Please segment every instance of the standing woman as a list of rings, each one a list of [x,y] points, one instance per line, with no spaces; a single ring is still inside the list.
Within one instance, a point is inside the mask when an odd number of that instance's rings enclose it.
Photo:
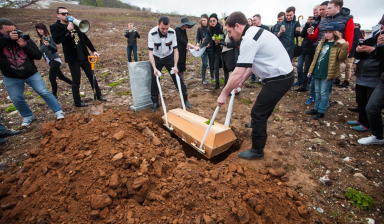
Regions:
[[[248,20],[247,20],[249,25],[252,26],[253,26],[253,19],[252,18],[248,18]]]
[[[188,42],[188,37],[186,31],[187,27],[189,29],[193,27],[195,24],[195,22],[190,21],[188,17],[184,17],[182,18],[181,19],[181,23],[177,25],[175,29],[176,33],[177,43],[179,54],[178,67],[179,75],[184,81],[184,73],[186,69],[186,62],[187,48],[194,48],[196,51],[199,48],[193,45]]]
[[[208,66],[208,61],[209,59],[209,64],[211,79],[212,81],[214,78],[214,68],[212,54],[212,49],[209,44],[208,44],[205,51],[201,56],[202,60],[202,68],[201,72],[202,76],[202,82],[205,86],[207,84],[206,79],[206,70]],[[201,41],[203,43],[208,33],[209,25],[208,21],[209,19],[207,14],[202,14],[201,17],[200,26],[197,31],[196,38],[196,46],[199,47]]]
[[[60,57],[57,53],[57,48],[56,43],[55,43],[50,35],[50,33],[47,28],[43,23],[37,23],[35,26],[38,36],[40,40],[40,50],[43,54],[44,59],[46,60],[50,67],[49,74],[49,78],[52,88],[52,93],[57,99],[57,91],[58,85],[57,87],[56,77],[57,77],[61,80],[62,80],[71,85],[72,85],[72,81],[68,78],[64,76],[64,75],[60,69],[60,67],[62,63],[60,59]]]
[[[215,38],[218,36],[222,36],[224,34],[222,30],[222,25],[218,22],[218,18],[216,13],[212,13],[209,18],[210,28],[209,27],[208,33],[201,46],[201,49],[209,44],[214,47],[213,48],[213,58],[215,74],[215,81],[216,83],[213,89],[215,90],[219,89],[220,85],[219,84],[219,71],[221,59],[221,53],[222,51],[219,38]]]
[[[241,45],[233,39],[228,33],[226,29],[226,27],[224,27],[224,36],[223,40],[219,43],[223,46],[222,51],[222,65],[224,72],[225,81],[224,86],[225,87],[227,83],[229,75],[229,72],[232,72],[236,66],[236,63],[238,59],[239,51],[238,47]],[[225,23],[227,16],[223,22],[224,25]]]

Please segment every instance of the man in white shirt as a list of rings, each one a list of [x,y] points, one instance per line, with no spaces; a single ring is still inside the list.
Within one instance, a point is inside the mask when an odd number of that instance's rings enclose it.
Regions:
[[[154,75],[152,76],[151,91],[151,99],[153,103],[153,111],[160,107],[158,98],[159,92],[156,79],[163,67],[165,66],[169,72],[177,89],[177,84],[175,74],[178,74],[178,70],[177,66],[179,57],[179,53],[177,47],[177,43],[176,34],[174,29],[170,28],[170,22],[168,17],[163,16],[159,18],[158,25],[149,31],[148,38],[149,59],[154,71]],[[193,107],[190,104],[187,99],[187,94],[186,87],[182,79],[180,77],[180,82],[184,100],[186,107],[191,108]],[[170,74],[173,68],[174,74]]]
[[[267,32],[263,29],[255,26],[250,27],[244,14],[240,12],[233,12],[227,19],[225,24],[228,32],[237,42],[241,40],[240,53],[235,70],[231,75],[226,85],[217,101],[219,107],[225,104],[227,97],[232,90],[242,85],[253,73],[257,74],[265,84],[260,92],[254,105],[251,111],[252,143],[252,148],[244,152],[239,152],[238,157],[246,159],[256,159],[263,158],[264,154],[264,148],[267,138],[267,121],[276,105],[291,87],[294,81],[294,74],[292,65],[288,54],[284,47],[276,36],[270,32]]]

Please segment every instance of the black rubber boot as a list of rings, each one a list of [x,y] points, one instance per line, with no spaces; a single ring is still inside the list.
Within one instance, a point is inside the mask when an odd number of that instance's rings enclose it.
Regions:
[[[188,95],[189,94],[185,93],[183,95],[184,102],[186,107],[190,109],[193,107],[191,105],[188,101]]]
[[[207,84],[206,79],[206,67],[204,70],[202,67],[202,84],[206,85]]]
[[[252,148],[248,150],[243,152],[239,152],[238,155],[240,158],[247,159],[260,159],[264,157],[264,153],[263,149],[264,149],[266,143],[267,137],[263,138],[253,138],[252,141]]]
[[[213,90],[216,90],[220,88],[219,82],[216,82],[215,87],[214,85]]]
[[[160,106],[159,102],[158,95],[155,95],[151,96],[151,99],[153,103],[153,107],[151,111],[156,111]]]

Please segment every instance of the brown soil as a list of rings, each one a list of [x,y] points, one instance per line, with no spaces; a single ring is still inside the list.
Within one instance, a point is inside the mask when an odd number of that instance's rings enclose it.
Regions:
[[[39,220],[44,220],[49,223],[89,223],[93,218],[95,223],[188,223],[204,221],[208,223],[263,223],[262,220],[272,223],[305,223],[308,218],[307,209],[298,193],[289,189],[279,179],[271,178],[271,174],[277,177],[284,175],[285,171],[272,169],[249,173],[250,167],[240,162],[223,162],[217,165],[192,157],[188,159],[181,149],[181,145],[166,131],[148,119],[129,112],[109,110],[100,116],[92,115],[81,116],[76,115],[59,122],[48,122],[42,126],[41,131],[44,137],[39,146],[30,150],[31,158],[24,161],[22,166],[12,165],[0,179],[3,183],[0,189],[2,200],[1,223],[35,223]]]
[[[8,138],[9,143],[0,146],[2,169],[9,168],[2,173],[0,188],[1,223],[57,223],[138,223],[218,223],[239,223],[249,218],[249,223],[364,223],[367,217],[384,224],[383,146],[360,146],[356,140],[371,133],[355,133],[345,121],[357,119],[357,114],[347,111],[346,107],[355,105],[354,90],[335,87],[331,95],[331,104],[324,119],[314,122],[305,112],[313,107],[304,104],[309,94],[289,91],[279,103],[268,122],[268,139],[263,160],[249,161],[237,159],[237,152],[247,150],[250,146],[251,130],[243,128],[245,123],[250,121],[250,109],[258,94],[262,86],[246,83],[241,94],[235,100],[231,126],[238,140],[228,151],[208,161],[202,156],[175,136],[162,129],[161,109],[153,113],[148,109],[137,113],[127,112],[132,102],[127,67],[125,30],[128,22],[134,22],[141,35],[138,52],[139,60],[149,60],[146,42],[148,31],[155,25],[159,15],[147,12],[68,5],[68,9],[77,18],[90,20],[91,29],[87,34],[101,55],[95,71],[104,94],[110,102],[103,103],[92,101],[92,90],[84,75],[81,88],[82,99],[92,105],[103,104],[105,113],[98,116],[88,114],[90,109],[73,107],[71,87],[59,80],[59,100],[67,119],[55,123],[53,113],[29,86],[25,87],[26,98],[34,113],[36,120],[18,136]],[[188,56],[185,81],[188,86],[189,100],[194,107],[189,111],[207,118],[212,117],[220,91],[212,91],[212,85],[201,85],[201,60]],[[57,20],[53,9],[58,5],[53,3],[50,10],[0,9],[0,14],[13,20],[19,28],[38,40],[33,27],[36,22],[51,24]],[[356,188],[373,197],[376,202],[374,209],[366,211],[353,207],[343,194],[348,187]],[[168,110],[181,107],[179,97],[169,76],[165,75],[162,84]],[[10,129],[20,129],[21,119],[17,113],[3,113],[2,122]],[[159,138],[160,145],[137,129],[138,124],[144,124]],[[0,109],[4,110],[12,103],[7,98],[4,86],[0,84]],[[35,62],[49,88],[47,63],[43,60]],[[227,104],[216,117],[216,122],[224,123]],[[170,16],[172,28],[179,23],[181,16]],[[196,26],[188,31],[189,41],[194,41]],[[330,181],[324,186],[318,178],[328,176]],[[123,158],[117,161],[111,160],[117,153],[123,153]],[[283,170],[287,173],[281,177],[271,175]],[[125,132],[121,140],[115,140],[121,130]],[[102,205],[92,208],[92,199]],[[70,77],[67,66],[63,65],[63,71]],[[107,85],[117,82],[121,83],[113,87]]]

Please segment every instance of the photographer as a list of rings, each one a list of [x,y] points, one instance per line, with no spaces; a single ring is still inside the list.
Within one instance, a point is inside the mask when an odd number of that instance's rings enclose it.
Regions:
[[[53,111],[58,119],[63,119],[64,117],[63,112],[58,102],[52,94],[48,90],[45,83],[38,72],[33,60],[41,60],[42,55],[35,43],[29,39],[29,36],[16,29],[14,23],[10,20],[3,18],[0,21],[0,28],[1,32],[0,39],[0,68],[4,78],[4,84],[10,98],[22,117],[23,117],[23,122],[20,126],[28,126],[33,121],[34,117],[32,112],[25,100],[23,95],[24,89],[24,83],[26,83],[34,89],[44,100]]]
[[[50,67],[49,74],[49,78],[52,88],[52,93],[57,99],[57,86],[56,77],[57,77],[61,80],[62,80],[71,85],[72,85],[72,81],[68,78],[64,76],[64,75],[60,69],[60,67],[62,63],[60,59],[60,57],[57,53],[57,47],[50,34],[46,26],[42,23],[39,23],[35,25],[35,27],[38,35],[40,39],[40,50],[43,54],[44,59],[46,60]]]
[[[58,7],[56,10],[59,20],[55,23],[50,26],[50,30],[52,34],[53,41],[57,44],[62,44],[64,55],[65,61],[68,65],[72,76],[72,91],[74,102],[76,107],[85,107],[89,105],[82,101],[80,97],[80,89],[81,73],[80,68],[82,68],[86,75],[92,87],[96,92],[96,99],[102,101],[107,101],[101,94],[100,89],[96,80],[95,81],[95,86],[93,86],[93,75],[91,65],[88,60],[89,53],[87,47],[93,52],[93,55],[99,58],[99,55],[96,51],[93,45],[86,35],[80,31],[79,27],[67,21],[67,17],[69,14],[68,10],[64,7]]]
[[[137,38],[140,38],[140,36],[137,30],[134,29],[134,24],[132,23],[128,23],[128,28],[130,28],[126,31],[125,36],[127,38],[127,42],[128,44],[127,49],[128,61],[131,62],[132,62],[132,57],[131,59],[132,52],[133,50],[134,59],[136,63],[138,61],[137,56]]]

